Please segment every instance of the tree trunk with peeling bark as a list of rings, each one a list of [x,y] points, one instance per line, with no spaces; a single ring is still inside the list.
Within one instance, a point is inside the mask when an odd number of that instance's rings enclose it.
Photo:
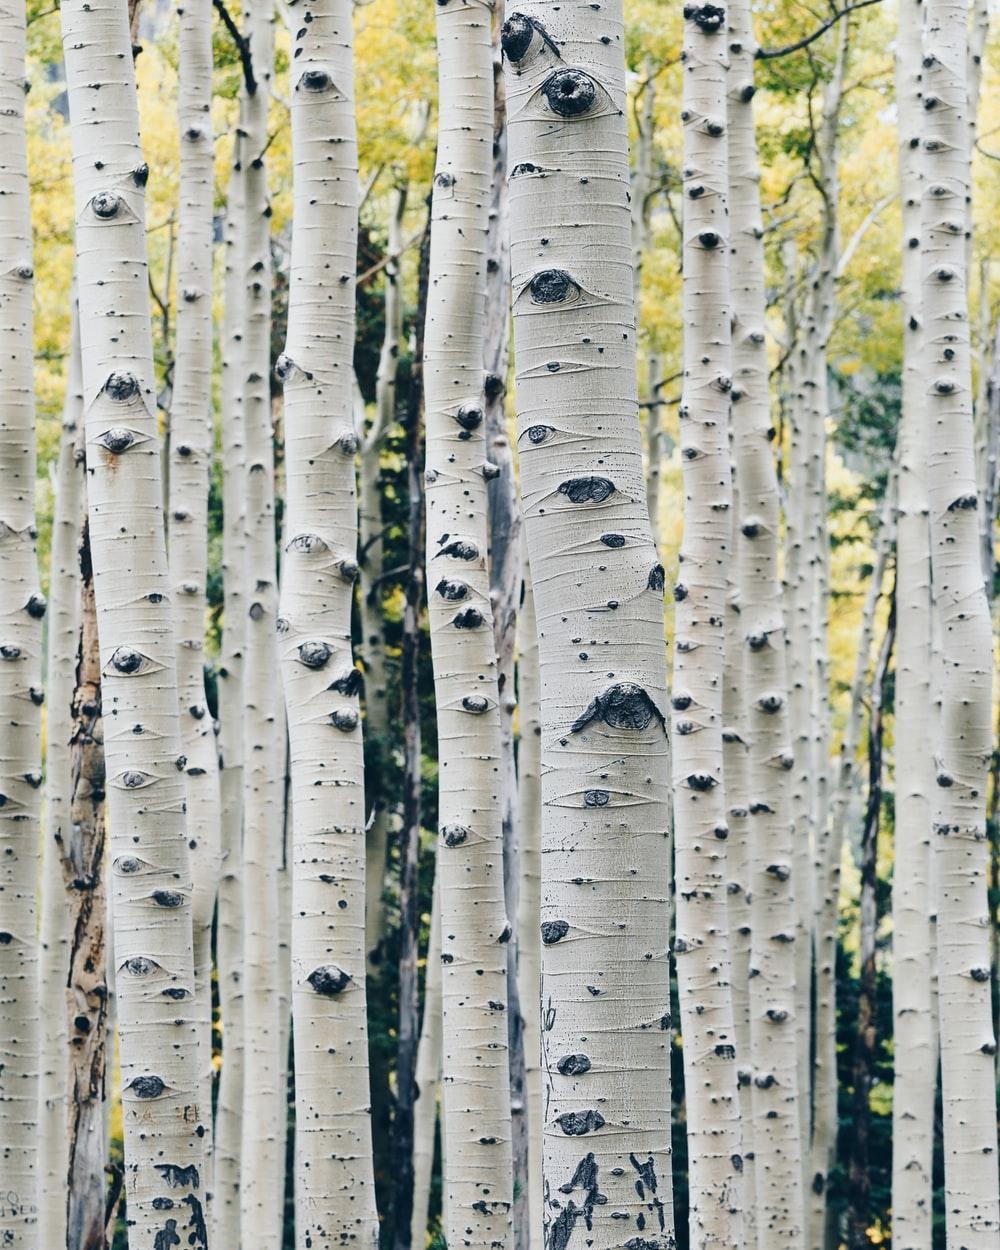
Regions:
[[[542,723],[542,806],[541,991],[545,1121],[543,1166],[546,1236],[551,1250],[606,1249],[634,1238],[660,1247],[673,1244],[670,1148],[669,892],[667,695],[662,610],[663,579],[648,519],[638,417],[622,6],[562,12],[534,0],[509,11],[502,38],[507,67],[513,296],[521,489],[538,624]]]

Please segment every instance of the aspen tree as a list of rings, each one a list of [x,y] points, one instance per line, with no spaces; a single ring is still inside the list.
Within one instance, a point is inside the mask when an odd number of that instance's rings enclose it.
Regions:
[[[749,892],[749,916],[744,902],[732,918],[750,924],[748,1030],[749,1049],[740,1063],[740,1084],[750,1083],[752,1119],[744,1122],[744,1154],[753,1152],[746,1197],[759,1246],[801,1246],[804,1234],[798,1101],[805,1095],[798,1082],[794,941],[796,936],[789,770],[792,765],[785,652],[785,629],[780,586],[778,485],[772,449],[765,324],[764,262],[758,162],[753,113],[755,43],[749,2],[738,0],[730,6],[731,81],[729,99],[732,234],[733,364],[732,414],[736,491],[736,580],[740,612],[742,706],[745,713],[739,731],[746,735],[746,876],[742,888]]]
[[[243,243],[245,235],[245,205],[241,139],[236,135],[226,210],[224,308],[221,349],[222,363],[220,400],[223,494],[222,566],[224,602],[219,679],[221,847],[216,954],[223,1046],[213,1145],[213,1239],[226,1247],[239,1245],[244,1030],[243,1025],[242,893],[243,749],[243,674],[246,637],[245,548],[246,519],[243,492],[245,465],[242,360],[245,302]]]
[[[524,1015],[525,1093],[528,1135],[528,1229],[530,1250],[540,1250],[543,1244],[542,1158],[543,1150],[543,1094],[541,1056],[540,964],[541,960],[540,914],[541,882],[540,706],[539,701],[538,645],[532,587],[522,531],[522,597],[518,621],[517,689],[520,736],[517,762],[518,768],[519,885],[517,921],[519,995]]]
[[[105,791],[107,778],[102,710],[102,678],[89,525],[85,520],[79,544],[79,645],[72,696],[72,733],[68,766],[71,782],[67,842],[64,861],[65,922],[71,935],[69,967],[62,984],[69,985],[66,1006],[71,1014],[69,1088],[68,1155],[63,1184],[67,1191],[65,1207],[69,1246],[74,1250],[104,1246],[107,1217],[105,1169],[109,1136],[108,1041],[113,1035],[110,989],[115,978],[108,899],[107,838]]]
[[[423,376],[426,398],[426,557],[431,646],[437,701],[439,780],[438,872],[442,933],[442,1134],[449,1144],[444,1184],[447,1206],[446,1238],[452,1246],[504,1247],[510,1244],[512,1191],[511,1120],[508,1055],[507,943],[513,934],[505,912],[501,809],[501,726],[488,565],[487,478],[496,471],[486,458],[484,352],[486,246],[490,204],[494,103],[492,79],[491,8],[486,3],[449,0],[436,8],[439,79],[438,157],[434,180]]]
[[[358,538],[355,461],[360,441],[354,427],[353,359],[358,186],[355,128],[351,6],[343,0],[321,0],[308,6],[309,22],[300,24],[296,6],[290,12],[297,50],[292,72],[292,130],[295,209],[292,240],[287,341],[275,368],[285,392],[286,511],[279,640],[290,740],[292,840],[292,1002],[294,1025],[296,1112],[296,1236],[299,1247],[378,1246],[378,1228],[373,1185],[365,976],[365,821],[363,749],[359,706],[360,674],[352,661],[351,618]]]
[[[414,1250],[422,1250],[426,1240],[439,1097],[441,1062],[442,1005],[441,1000],[441,938],[439,888],[435,881],[425,973],[424,1002],[416,1067],[417,1096],[414,1109],[413,1150],[413,1206],[411,1222],[410,1243]]]
[[[192,945],[191,884],[183,805],[184,788],[168,569],[163,535],[162,490],[155,409],[144,226],[144,188],[149,174],[139,147],[137,101],[125,0],[69,0],[61,8],[73,147],[77,258],[86,423],[87,487],[101,666],[115,936],[116,1005],[119,1030],[130,1238],[138,1245],[181,1240],[194,1249],[207,1246],[202,1193],[204,1118],[211,1112],[199,1104]]]
[[[0,937],[0,1185],[0,1241],[19,1250],[38,1247],[38,1116],[39,1036],[36,889],[39,865],[41,760],[42,622],[46,605],[39,583],[34,506],[36,464],[32,318],[33,270],[25,120],[25,9],[21,0],[15,0],[0,12],[0,364],[0,701],[0,827],[4,853],[0,862],[0,888],[4,897]]]
[[[83,401],[79,349],[79,324],[74,293],[62,421],[56,473],[50,566],[49,626],[47,645],[47,706],[39,967],[39,1014],[45,1025],[40,1040],[39,1127],[38,1146],[40,1163],[38,1229],[40,1247],[66,1246],[68,1130],[68,1009],[66,986],[70,963],[70,934],[65,907],[71,897],[64,888],[64,861],[71,839],[70,805],[72,794],[70,742],[80,620],[79,548],[83,502],[83,470],[82,447]]]
[[[934,602],[940,626],[942,675],[941,733],[937,753],[933,817],[935,870],[947,1241],[952,1250],[994,1247],[1000,1232],[1000,1203],[996,1157],[996,1095],[993,1072],[996,1043],[992,1026],[986,885],[985,795],[991,746],[991,629],[980,559],[973,439],[966,249],[970,171],[967,101],[967,7],[952,0],[928,0],[923,48],[921,275],[928,425],[927,472]]]
[[[176,639],[179,705],[183,751],[188,835],[194,884],[192,906],[195,970],[195,1007],[199,1029],[200,1105],[212,1107],[212,933],[221,851],[221,807],[216,732],[205,694],[204,645],[208,551],[208,499],[213,440],[211,401],[214,162],[211,111],[212,85],[212,9],[210,0],[185,0],[180,10],[178,117],[180,137],[180,167],[176,344],[171,410],[169,489],[169,554]],[[206,1142],[206,1159],[212,1159],[210,1140]],[[206,1194],[210,1199],[211,1181],[206,1174]]]
[[[683,1047],[688,1142],[691,1245],[697,1247],[738,1245],[742,1237],[741,1150],[727,906],[725,843],[728,836],[723,769],[723,705],[726,606],[731,517],[729,428],[730,344],[728,165],[726,114],[726,10],[707,4],[686,6],[683,63],[684,178],[684,385],[681,404],[681,452],[684,480],[684,532],[677,583],[674,588],[676,632],[672,706],[676,905],[675,951]]]
[[[667,694],[662,608],[664,574],[653,543],[645,494],[638,418],[622,7],[618,4],[564,12],[535,0],[509,11],[502,38],[507,63],[513,299],[521,489],[538,624],[540,675],[542,798],[541,996],[545,1118],[543,1167],[546,1234],[551,1249],[670,1246],[673,1239],[670,1151],[669,887]]]

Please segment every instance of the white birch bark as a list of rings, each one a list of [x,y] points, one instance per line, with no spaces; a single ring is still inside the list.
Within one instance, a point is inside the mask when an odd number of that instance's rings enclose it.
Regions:
[[[996,1052],[991,1013],[986,880],[987,848],[985,817],[987,766],[991,751],[991,628],[980,562],[973,438],[966,249],[970,187],[966,6],[953,0],[929,0],[923,46],[922,211],[921,225],[924,350],[928,376],[928,490],[935,611],[940,623],[942,663],[942,710],[933,804],[937,902],[937,938],[947,1234],[950,1249],[995,1247],[1000,1230],[993,1056]]]
[[[39,1084],[39,1246],[60,1248],[66,1245],[66,1182],[68,1151],[68,1028],[66,986],[70,964],[70,936],[67,918],[63,866],[71,838],[70,805],[72,794],[70,743],[80,621],[79,548],[83,502],[83,461],[78,452],[78,440],[83,421],[83,402],[79,347],[79,324],[74,293],[61,432],[56,472],[50,570],[45,779],[40,893],[39,1014],[45,1025],[41,1042]]]
[[[676,909],[675,951],[683,1049],[689,1168],[689,1228],[692,1247],[735,1246],[742,1238],[742,1162],[727,907],[726,841],[729,835],[723,769],[723,701],[732,495],[729,438],[731,371],[725,9],[712,4],[686,7],[683,51],[684,195],[684,382],[680,412],[684,499],[684,532],[674,593],[676,630],[672,702]]]
[[[3,1171],[0,1186],[0,1241],[20,1250],[34,1250],[38,1242],[38,1098],[39,1080],[38,943],[36,929],[36,891],[39,868],[40,826],[42,662],[42,622],[46,604],[40,588],[35,538],[35,429],[32,298],[33,292],[32,244],[26,141],[25,8],[19,0],[0,9],[0,397],[0,709],[0,839],[5,853],[0,858],[0,889],[4,897],[0,937],[0,1148]]]
[[[443,1187],[447,1195],[446,1239],[451,1246],[504,1247],[511,1238],[512,1172],[507,1006],[507,942],[511,936],[504,900],[499,696],[488,570],[487,474],[484,416],[484,344],[486,248],[490,200],[494,108],[490,9],[485,3],[448,0],[436,8],[439,76],[438,158],[434,182],[428,296],[424,346],[428,599],[437,709],[439,753],[439,870],[442,934],[442,1131],[449,1144]]]
[[[538,623],[542,728],[542,1010],[545,1224],[549,1250],[668,1247],[674,1238],[670,1166],[669,869],[667,698],[662,606],[663,574],[652,539],[643,476],[637,403],[622,8],[618,3],[568,12],[532,0],[509,12],[502,39],[507,63],[513,292],[521,488]]]
[[[423,1250],[427,1239],[429,1206],[439,1099],[441,1064],[442,1007],[441,994],[441,936],[439,887],[435,880],[425,972],[424,1003],[416,1065],[416,1081],[417,1093],[414,1109],[413,1142],[413,1203],[411,1223],[411,1250]]]
[[[242,1244],[279,1243],[283,1219],[286,1098],[282,1083],[279,928],[280,924],[278,877],[283,857],[283,795],[286,757],[276,639],[277,587],[270,353],[272,265],[266,160],[267,120],[274,47],[272,0],[251,0],[243,16],[253,59],[256,90],[242,99],[245,226],[243,265],[245,304],[242,369],[245,452],[243,485],[245,509],[244,589],[248,599],[243,680],[244,714],[243,954],[244,1062],[240,1193]]]
[[[296,50],[292,80],[294,207],[287,340],[276,371],[284,386],[286,505],[279,642],[290,742],[292,848],[291,971],[296,1100],[296,1238],[298,1247],[377,1246],[369,1093],[366,1001],[364,760],[359,706],[360,674],[352,661],[351,618],[359,536],[354,464],[360,441],[354,427],[353,360],[358,187],[351,10],[346,0],[321,0],[308,6],[309,22],[301,23],[296,3],[289,12]]]
[[[211,1109],[199,1105],[197,1020],[193,1007],[192,892],[186,831],[174,640],[163,524],[160,461],[155,407],[144,227],[144,188],[149,174],[139,147],[137,101],[126,0],[70,0],[62,6],[63,46],[69,96],[76,205],[76,240],[86,425],[88,503],[101,662],[113,909],[116,984],[130,1237],[136,1245],[182,1240],[193,1249],[207,1246],[203,1204],[204,1122]]]
[[[544,1108],[541,1058],[540,960],[541,853],[540,842],[541,809],[540,722],[538,647],[533,592],[522,532],[522,597],[518,620],[518,661],[517,665],[519,734],[517,762],[519,851],[519,883],[517,920],[519,996],[524,1020],[525,1094],[528,1137],[528,1240],[531,1250],[541,1250],[543,1243],[543,1194],[542,1169]]]
[[[195,970],[195,1003],[199,1035],[199,1097],[202,1107],[212,1107],[212,932],[221,853],[221,806],[215,725],[207,704],[204,674],[204,646],[208,552],[208,496],[213,447],[211,376],[213,360],[212,303],[214,168],[212,121],[212,0],[186,0],[180,10],[178,117],[180,137],[180,173],[175,365],[170,413],[169,520],[169,555],[176,641],[179,708],[183,751],[188,838],[194,886],[192,909]],[[206,1136],[206,1168],[212,1159],[211,1138]],[[211,1180],[205,1172],[206,1202],[211,1203]]]
[[[243,746],[243,675],[246,634],[244,477],[245,467],[242,361],[245,299],[243,245],[245,230],[245,206],[241,170],[242,144],[236,137],[225,224],[225,269],[220,410],[223,486],[222,562],[224,602],[219,680],[221,847],[216,953],[223,1049],[213,1140],[213,1240],[226,1247],[239,1245],[244,1030],[243,1025],[242,895]]]
[[[893,1148],[892,1185],[893,1241],[898,1250],[921,1250],[931,1244],[932,1162],[937,1053],[931,979],[927,967],[934,937],[930,919],[929,863],[931,839],[932,760],[917,735],[906,727],[931,723],[931,594],[927,488],[927,382],[923,362],[920,277],[921,193],[919,137],[922,129],[921,58],[922,0],[899,0],[895,61],[899,168],[902,220],[902,265],[901,310],[903,321],[902,405],[899,434],[899,497],[896,544],[895,805],[892,899],[893,933]]]

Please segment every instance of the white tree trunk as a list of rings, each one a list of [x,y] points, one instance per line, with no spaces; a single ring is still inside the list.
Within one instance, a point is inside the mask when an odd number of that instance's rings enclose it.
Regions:
[[[967,203],[970,192],[966,6],[954,0],[929,0],[923,48],[924,122],[921,135],[923,171],[921,237],[924,356],[928,373],[928,492],[935,610],[940,622],[943,677],[941,727],[933,805],[937,896],[941,1063],[943,1098],[947,1239],[950,1250],[995,1247],[1000,1236],[994,1071],[986,883],[987,847],[985,817],[987,766],[991,751],[991,627],[981,570],[973,439],[966,255]]]
[[[427,1240],[428,1216],[440,1088],[442,1023],[441,976],[441,935],[439,886],[435,879],[428,949],[425,970],[424,1003],[416,1065],[417,1098],[414,1107],[413,1143],[413,1204],[411,1224],[411,1250],[423,1250]]]
[[[32,249],[25,120],[25,5],[16,0],[0,13],[0,321],[0,387],[3,415],[0,425],[0,706],[4,710],[0,722],[0,839],[4,848],[0,878],[3,903],[0,939],[0,1140],[3,1157],[0,1241],[20,1250],[34,1250],[38,1242],[38,1119],[39,1033],[36,901],[40,840],[42,624],[46,604],[40,589],[35,537],[35,430],[32,299]]]
[[[136,93],[126,0],[69,0],[61,8],[71,122],[77,222],[77,257],[86,425],[88,502],[101,661],[115,939],[116,1002],[119,1028],[130,1237],[136,1245],[180,1239],[193,1250],[207,1246],[203,1204],[204,1124],[211,1108],[199,1106],[198,1031],[194,1000],[190,871],[187,845],[175,651],[163,522],[159,443],[156,420],[144,225],[144,189],[148,174],[139,145]]]
[[[366,1001],[364,761],[359,703],[361,679],[352,659],[351,618],[359,536],[354,464],[360,441],[354,427],[353,362],[358,185],[350,4],[343,0],[321,0],[308,6],[309,22],[298,31],[292,83],[294,206],[287,340],[276,369],[285,391],[286,512],[279,641],[290,741],[292,844],[291,973],[296,1082],[296,1245],[328,1250],[350,1241],[373,1249],[379,1242],[372,1165]],[[289,12],[293,30],[301,24],[296,3]]]
[[[68,1130],[68,1026],[66,988],[70,963],[70,939],[63,865],[70,841],[70,805],[72,794],[70,742],[80,620],[79,546],[83,505],[83,463],[77,447],[84,416],[79,346],[79,322],[74,293],[65,392],[55,486],[50,572],[44,813],[40,891],[39,1014],[45,1024],[41,1041],[39,1084],[39,1190],[38,1245],[59,1248],[66,1246]]]
[[[246,635],[245,556],[245,504],[243,498],[245,470],[242,343],[245,307],[244,261],[245,211],[241,165],[242,145],[237,136],[230,179],[225,228],[225,276],[220,409],[224,518],[222,542],[224,605],[219,679],[221,846],[216,955],[223,1049],[213,1140],[213,1240],[224,1246],[239,1246],[244,1030],[243,1025],[242,893],[243,747],[243,678]]]
[[[442,934],[442,1053],[443,1135],[448,1139],[446,1239],[451,1246],[507,1247],[511,1233],[512,1176],[507,1004],[507,942],[511,936],[504,900],[499,698],[488,570],[487,474],[484,416],[484,343],[486,248],[490,196],[494,110],[490,10],[485,4],[448,0],[436,8],[440,91],[437,169],[434,180],[429,281],[424,353],[427,434],[426,473],[428,598],[439,739],[439,870]]]
[[[637,404],[622,9],[619,3],[564,12],[534,0],[508,15],[504,30],[509,128],[513,296],[521,488],[538,623],[542,727],[542,1031],[545,1115],[543,1168],[547,1238],[553,1250],[618,1247],[636,1237],[643,1245],[670,1245],[673,1235],[670,1159],[669,873],[667,695],[662,603],[663,573],[652,538],[645,494]]]
[[[726,842],[728,835],[723,767],[724,666],[732,503],[729,428],[731,378],[727,127],[726,122],[725,10],[707,3],[686,8],[683,57],[684,187],[684,383],[680,413],[684,498],[684,532],[674,593],[676,629],[672,701],[676,908],[675,950],[683,1048],[689,1168],[690,1234],[692,1248],[739,1245],[742,1234],[742,1161],[727,906]]]
[[[208,552],[208,493],[214,441],[211,401],[214,166],[212,122],[212,0],[186,0],[180,10],[178,117],[180,137],[180,172],[176,344],[171,411],[169,487],[169,554],[177,654],[177,671],[189,843],[194,887],[192,910],[195,969],[195,1007],[199,1033],[199,1101],[204,1108],[212,1107],[212,933],[221,851],[221,811],[217,742],[205,692],[204,646]],[[211,1205],[212,1181],[205,1172],[206,1202]],[[205,1140],[207,1170],[213,1154],[210,1135]]]
[[[240,1193],[242,1244],[279,1243],[283,1221],[286,1099],[282,1083],[279,932],[280,920],[278,878],[283,856],[283,795],[286,757],[276,639],[277,588],[270,352],[272,270],[270,216],[265,155],[268,142],[267,120],[274,47],[272,0],[251,0],[243,18],[251,42],[256,91],[244,94],[242,159],[245,201],[244,269],[245,301],[242,378],[245,431],[244,496],[246,510],[244,588],[248,600],[243,681],[244,709],[243,961],[244,1067]]]

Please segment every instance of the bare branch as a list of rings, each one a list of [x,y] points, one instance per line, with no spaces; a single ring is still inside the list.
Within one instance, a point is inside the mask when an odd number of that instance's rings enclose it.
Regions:
[[[857,0],[857,2],[849,5],[840,10],[834,9],[830,18],[819,25],[813,32],[799,40],[786,46],[774,49],[759,48],[756,53],[756,59],[767,60],[779,58],[806,48],[830,29],[839,21],[850,13],[881,2],[881,0]]]
[[[252,96],[256,93],[257,86],[253,70],[249,39],[242,34],[226,8],[224,0],[213,0],[213,5],[236,46],[242,64],[244,80],[247,93]]]

